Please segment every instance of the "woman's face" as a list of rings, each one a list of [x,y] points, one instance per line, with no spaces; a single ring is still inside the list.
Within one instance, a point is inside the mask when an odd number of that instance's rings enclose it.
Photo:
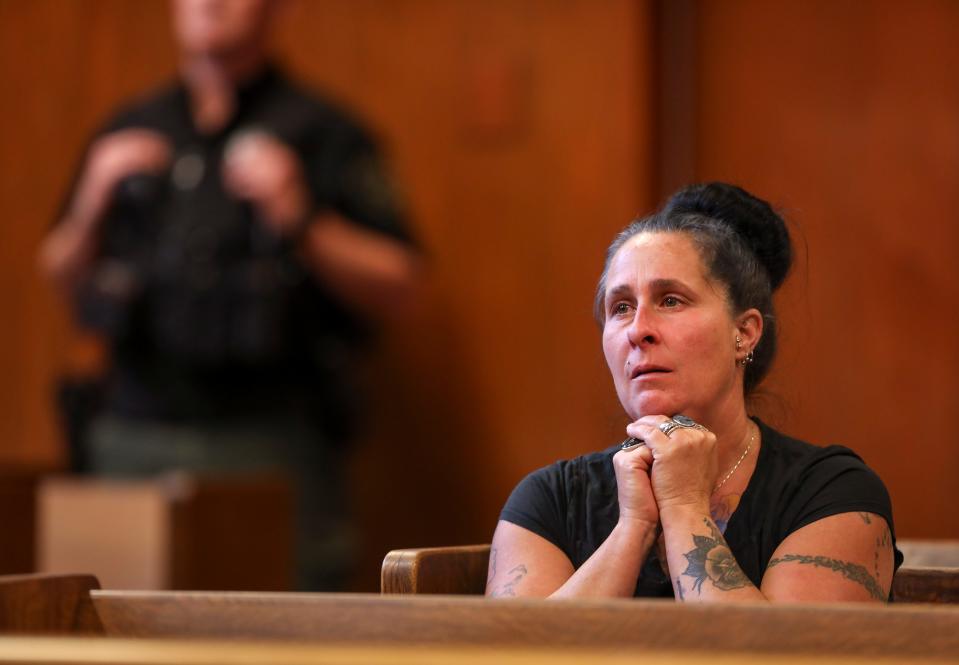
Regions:
[[[612,259],[606,281],[603,348],[622,406],[633,420],[648,415],[673,415],[681,413],[708,423],[710,414],[728,404],[729,400],[742,400],[742,377],[736,365],[736,324],[730,313],[724,286],[710,279],[697,249],[688,234],[675,232],[640,233],[627,241]]]

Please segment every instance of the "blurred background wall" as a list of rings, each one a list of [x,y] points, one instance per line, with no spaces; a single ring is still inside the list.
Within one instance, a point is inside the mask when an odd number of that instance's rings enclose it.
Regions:
[[[899,536],[959,538],[959,514],[946,509],[959,493],[959,439],[953,419],[959,408],[959,85],[959,4],[954,2],[702,0],[334,0],[291,2],[274,40],[281,58],[293,72],[345,103],[381,132],[430,264],[420,304],[408,319],[396,324],[369,365],[370,401],[367,431],[355,450],[352,477],[365,551],[356,588],[374,589],[379,559],[390,548],[489,541],[499,509],[514,484],[532,468],[618,441],[625,425],[606,370],[589,309],[607,241],[634,215],[652,210],[668,192],[691,180],[729,179],[773,201],[791,220],[800,260],[778,301],[784,334],[780,359],[754,409],[769,422],[809,441],[848,444],[882,475],[892,493]],[[96,362],[69,323],[68,311],[36,272],[36,248],[55,214],[88,135],[118,103],[172,76],[175,67],[167,7],[161,0],[0,0],[0,57],[4,102],[0,107],[0,369],[0,466],[57,469],[66,459],[52,404],[53,383],[65,367]]]

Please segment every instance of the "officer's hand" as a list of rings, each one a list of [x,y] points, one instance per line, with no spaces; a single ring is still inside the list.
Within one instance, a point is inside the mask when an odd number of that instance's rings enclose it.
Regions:
[[[291,148],[266,132],[245,132],[231,139],[224,154],[223,177],[226,188],[237,197],[249,201],[257,210],[260,219],[280,235],[287,235],[296,232],[309,212],[309,196],[299,158]]]
[[[74,212],[83,217],[98,217],[105,209],[118,182],[131,175],[157,173],[169,167],[172,151],[169,141],[154,130],[132,128],[109,133],[98,139],[91,146],[84,172],[73,202]]]

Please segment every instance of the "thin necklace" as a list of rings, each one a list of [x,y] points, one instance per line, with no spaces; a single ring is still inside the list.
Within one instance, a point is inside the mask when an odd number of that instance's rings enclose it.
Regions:
[[[754,431],[743,453],[723,479],[715,486],[713,493],[717,492],[735,472],[748,454],[755,439],[756,435]]]

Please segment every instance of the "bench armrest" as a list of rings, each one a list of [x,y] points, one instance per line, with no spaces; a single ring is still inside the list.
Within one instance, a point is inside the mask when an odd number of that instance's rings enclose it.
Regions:
[[[490,544],[393,550],[389,552],[384,559],[381,571],[381,593],[389,594],[483,594],[485,591]]]

